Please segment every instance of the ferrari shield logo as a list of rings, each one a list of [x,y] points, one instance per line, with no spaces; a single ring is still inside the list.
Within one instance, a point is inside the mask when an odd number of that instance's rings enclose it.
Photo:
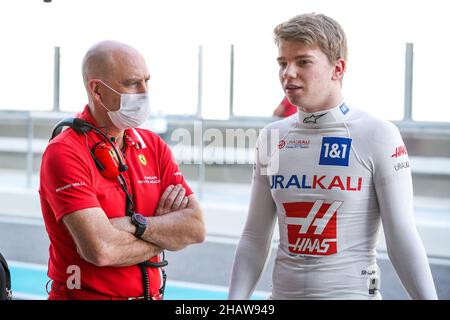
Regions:
[[[147,161],[144,155],[140,154],[139,156],[138,154],[139,161],[140,159],[141,164],[145,166],[147,163]]]

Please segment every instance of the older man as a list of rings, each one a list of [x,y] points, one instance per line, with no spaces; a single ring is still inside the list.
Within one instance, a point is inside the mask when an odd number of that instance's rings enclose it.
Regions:
[[[128,45],[111,41],[95,44],[86,54],[83,60],[82,71],[89,102],[78,116],[78,130],[65,130],[51,141],[44,154],[41,167],[40,197],[43,215],[51,243],[48,276],[53,280],[49,299],[160,299],[164,280],[160,266],[160,253],[164,250],[179,250],[190,244],[203,242],[205,233],[201,209],[195,197],[181,174],[170,150],[161,138],[149,131],[136,128],[144,122],[149,115],[148,84],[150,77],[144,58],[137,50]]]

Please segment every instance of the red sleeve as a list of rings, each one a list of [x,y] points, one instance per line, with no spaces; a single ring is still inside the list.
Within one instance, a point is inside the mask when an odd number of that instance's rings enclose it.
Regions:
[[[284,97],[283,101],[282,102],[283,108],[284,106],[283,115],[285,117],[287,117],[297,112],[297,108],[295,105],[291,104],[287,97]]]
[[[81,152],[68,144],[56,142],[49,145],[43,156],[41,168],[41,191],[49,204],[58,222],[66,215],[75,211],[87,208],[96,207],[100,207],[96,193],[93,187],[91,172],[89,166],[89,158],[84,159],[85,152]]]
[[[282,101],[281,103],[285,109],[286,108],[289,107],[291,105],[287,97],[285,96]]]
[[[285,107],[284,112],[284,116],[287,117],[288,117],[296,113],[297,111],[297,107],[291,104],[288,105],[290,106]]]
[[[169,185],[174,184],[172,185],[181,184],[185,188],[186,192],[186,196],[193,194],[191,189],[186,182],[183,175],[179,169],[175,159],[169,147],[165,142],[158,136],[161,153],[160,171],[162,178],[162,190],[165,190]]]

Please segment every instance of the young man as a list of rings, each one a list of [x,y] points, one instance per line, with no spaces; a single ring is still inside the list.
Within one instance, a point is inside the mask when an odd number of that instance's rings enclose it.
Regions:
[[[93,46],[84,56],[82,73],[89,101],[80,116],[78,130],[67,129],[53,139],[48,146],[43,156],[39,191],[43,215],[50,242],[50,254],[48,276],[53,280],[49,299],[161,299],[164,285],[164,276],[159,267],[153,267],[160,261],[159,254],[164,250],[179,250],[190,244],[202,242],[205,236],[202,212],[198,202],[181,174],[170,150],[163,140],[150,131],[136,128],[146,120],[149,114],[148,83],[150,76],[144,58],[136,49],[118,42],[104,41]],[[80,128],[88,129],[94,127],[98,128],[83,133]],[[118,162],[121,157],[122,162],[117,169],[113,162]],[[79,276],[79,284],[75,282],[76,271]]]
[[[248,218],[235,256],[229,293],[229,299],[249,299],[262,273],[270,251],[273,228],[278,217],[280,239],[273,274],[272,299],[380,299],[379,284],[379,272],[376,262],[376,248],[379,226],[382,221],[389,256],[408,294],[415,299],[437,299],[436,293],[426,254],[414,224],[412,182],[407,153],[398,129],[392,124],[346,104],[341,93],[343,77],[346,70],[347,46],[344,31],[336,21],[322,14],[301,14],[277,26],[274,31],[275,41],[279,49],[280,82],[289,101],[298,107],[297,114],[269,125],[261,132],[257,146],[257,153]]]

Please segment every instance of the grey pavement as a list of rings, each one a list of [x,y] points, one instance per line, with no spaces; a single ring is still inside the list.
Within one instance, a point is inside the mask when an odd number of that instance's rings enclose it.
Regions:
[[[237,242],[244,226],[251,187],[247,184],[205,183],[201,185],[194,181],[189,181],[190,185],[199,197],[203,206],[208,235],[206,243],[190,246],[180,252],[166,252],[170,264],[167,268],[169,279],[213,285],[228,286],[229,277]],[[37,188],[38,179],[34,175],[32,188],[26,190],[26,176],[23,172],[0,170],[0,204],[0,250],[8,260],[45,264],[48,260],[48,248],[49,242],[41,216]],[[440,246],[430,242],[432,233],[440,232],[448,237],[447,227],[449,223],[448,217],[450,205],[445,202],[437,203],[428,199],[419,199],[415,204],[418,221],[426,221],[421,234],[430,257],[430,264],[440,299],[450,299],[450,262],[449,243],[445,237]],[[384,299],[404,299],[408,298],[391,264],[387,258],[381,238],[378,261],[381,271],[381,291]],[[271,256],[267,267],[256,289],[269,292],[271,281],[271,272],[276,250],[272,250]],[[278,231],[276,227],[273,244],[274,248],[278,238]]]
[[[228,287],[230,272],[238,239],[234,237],[226,237],[208,236],[206,243],[190,246],[179,252],[167,252],[166,256],[169,262],[167,272],[170,280],[175,280]],[[23,219],[11,218],[3,216],[0,220],[0,250],[8,260],[18,261],[41,264],[46,264],[48,260],[48,248],[49,242],[43,223],[38,219]],[[406,294],[391,264],[382,252],[377,260],[381,270],[381,291],[384,299],[409,299]],[[450,299],[450,263],[441,259],[430,259],[430,265],[440,299]],[[262,291],[270,291],[271,277],[275,254],[275,249],[273,249],[266,269],[256,289]]]

